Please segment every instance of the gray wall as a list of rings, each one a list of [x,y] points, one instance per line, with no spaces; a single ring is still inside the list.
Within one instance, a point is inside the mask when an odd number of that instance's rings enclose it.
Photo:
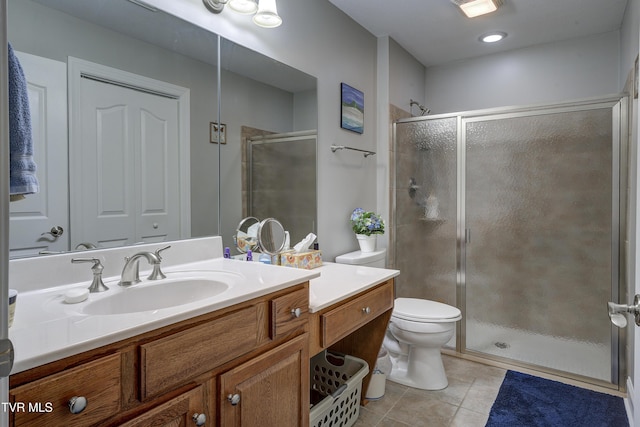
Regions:
[[[215,32],[230,40],[266,55],[318,78],[318,190],[319,222],[317,235],[325,260],[333,260],[337,255],[357,249],[357,242],[349,226],[349,215],[356,206],[375,210],[377,198],[376,171],[380,163],[387,164],[388,160],[383,156],[365,159],[361,154],[347,151],[330,152],[331,143],[372,150],[376,149],[377,140],[376,119],[377,100],[376,91],[376,38],[327,1],[309,0],[277,0],[278,10],[283,19],[282,27],[266,30],[253,25],[250,18],[227,11],[217,15],[207,13],[200,0],[146,0],[151,4]],[[364,92],[365,116],[364,134],[360,135],[340,128],[340,82],[346,83]]]
[[[434,114],[439,113],[464,111],[495,107],[557,102],[619,93],[622,87],[620,80],[620,35],[618,31],[593,36],[547,44],[426,68],[426,99]]]

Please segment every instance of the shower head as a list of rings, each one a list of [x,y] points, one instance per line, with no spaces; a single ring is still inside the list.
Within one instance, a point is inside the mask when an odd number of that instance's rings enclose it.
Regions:
[[[417,106],[420,111],[420,115],[423,116],[427,115],[432,111],[423,105],[411,99],[410,102],[410,108],[411,110],[414,105]]]

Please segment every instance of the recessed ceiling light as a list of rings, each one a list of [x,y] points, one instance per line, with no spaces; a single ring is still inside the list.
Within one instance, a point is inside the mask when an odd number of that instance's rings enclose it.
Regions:
[[[503,32],[491,32],[480,36],[479,40],[485,43],[494,43],[499,41],[503,39],[507,36],[507,34]]]

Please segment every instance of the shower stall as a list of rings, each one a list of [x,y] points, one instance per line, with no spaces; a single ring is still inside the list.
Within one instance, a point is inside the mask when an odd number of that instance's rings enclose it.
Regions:
[[[246,178],[243,190],[245,197],[245,216],[254,216],[261,220],[270,217],[278,219],[290,234],[291,244],[299,242],[310,232],[317,232],[316,226],[317,200],[316,190],[317,186],[317,132],[313,130],[254,136],[246,139]]]
[[[623,256],[626,227],[626,169],[627,99],[621,96],[566,104],[489,110],[399,120],[394,124],[393,263],[402,273],[397,279],[397,296],[429,299],[460,307],[464,319],[459,322],[454,345],[460,353],[534,369],[611,388],[624,387],[624,336],[608,320],[607,301],[626,301]]]

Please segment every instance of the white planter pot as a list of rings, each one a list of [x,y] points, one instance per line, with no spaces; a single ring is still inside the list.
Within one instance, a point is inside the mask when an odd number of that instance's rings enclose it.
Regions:
[[[377,235],[374,234],[369,236],[360,234],[355,234],[358,241],[360,248],[361,252],[374,252],[376,248],[376,241]]]

